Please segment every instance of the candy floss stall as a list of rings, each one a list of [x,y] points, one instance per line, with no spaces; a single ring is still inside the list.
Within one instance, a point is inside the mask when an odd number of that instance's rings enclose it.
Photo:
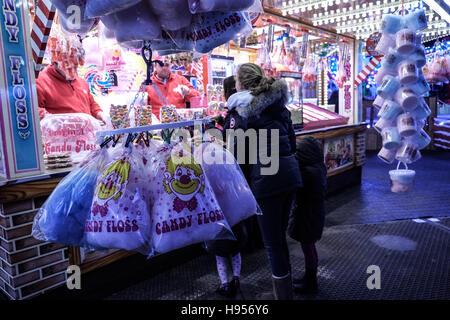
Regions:
[[[261,1],[169,1],[162,5],[160,1],[147,0],[137,1],[126,0],[104,1],[40,0],[36,1],[2,0],[1,4],[0,63],[1,118],[0,171],[0,290],[11,299],[28,299],[66,284],[68,265],[79,265],[83,274],[139,252],[142,262],[156,270],[173,262],[172,255],[179,257],[189,255],[192,245],[215,239],[233,239],[231,228],[238,222],[261,212],[252,193],[232,155],[213,142],[190,144],[188,137],[178,136],[179,128],[188,128],[198,143],[200,134],[211,122],[200,107],[208,106],[202,97],[190,101],[192,110],[176,110],[156,88],[162,106],[158,118],[151,111],[143,85],[152,85],[153,58],[178,54],[184,57],[173,71],[185,75],[203,95],[207,95],[207,62],[203,55],[228,41],[253,33],[250,12],[262,12]],[[85,114],[47,114],[40,118],[37,102],[36,79],[41,71],[52,60],[58,61],[67,74],[77,74],[88,82],[89,89],[105,115],[106,125]],[[80,6],[82,16],[79,24],[72,24],[67,9],[72,3]],[[212,155],[222,157],[224,162],[221,166],[201,161]],[[239,202],[245,204],[237,209],[228,205]]]

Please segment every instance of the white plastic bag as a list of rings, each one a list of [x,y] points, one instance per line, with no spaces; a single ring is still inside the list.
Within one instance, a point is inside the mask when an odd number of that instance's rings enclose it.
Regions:
[[[128,250],[135,250],[143,253],[147,252],[150,235],[149,197],[146,188],[147,182],[142,174],[147,161],[135,147],[131,145],[124,149],[120,157],[116,158],[106,165],[97,182],[90,217],[86,223],[85,230],[88,247],[93,248],[112,248]]]
[[[203,170],[214,192],[218,202],[230,226],[234,226],[239,222],[248,218],[255,214],[263,214],[242,172],[233,155],[227,150],[215,143],[205,143],[195,150],[195,157],[197,162],[201,164]]]
[[[186,246],[208,240],[223,239],[235,239],[231,229],[204,174],[202,167],[194,161],[193,157],[186,144],[179,143],[174,145],[164,144],[156,150],[155,157],[151,164],[152,177],[149,182],[150,192],[152,196],[152,231],[150,256],[171,251]]]

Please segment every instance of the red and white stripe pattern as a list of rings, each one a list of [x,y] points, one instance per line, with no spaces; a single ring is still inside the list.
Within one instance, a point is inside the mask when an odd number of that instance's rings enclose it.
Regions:
[[[379,58],[373,57],[369,62],[362,70],[357,76],[354,83],[355,83],[355,86],[359,86],[368,76],[377,66],[380,62]]]
[[[41,68],[42,61],[44,56],[48,39],[54,18],[56,9],[53,5],[49,0],[38,0],[37,6],[35,12],[35,17],[33,22],[33,26],[31,32],[31,39],[33,54],[35,65],[36,78]]]
[[[306,119],[306,122],[311,121],[329,120],[336,119],[336,117],[326,112],[319,110],[318,109],[307,105],[308,104],[304,104],[303,107],[303,116],[305,121]]]
[[[137,71],[135,71],[131,79],[129,84],[128,85],[127,89],[130,90],[132,90],[134,85],[135,85],[136,79],[138,75],[141,76],[143,76],[143,71],[141,70]]]

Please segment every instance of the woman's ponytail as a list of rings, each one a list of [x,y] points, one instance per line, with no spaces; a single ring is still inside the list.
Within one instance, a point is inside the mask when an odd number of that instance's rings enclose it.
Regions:
[[[250,91],[255,96],[270,89],[270,87],[275,80],[274,78],[268,78],[266,77],[263,69],[259,66],[255,64],[251,63],[244,63],[239,69],[237,73],[238,80],[243,88]]]

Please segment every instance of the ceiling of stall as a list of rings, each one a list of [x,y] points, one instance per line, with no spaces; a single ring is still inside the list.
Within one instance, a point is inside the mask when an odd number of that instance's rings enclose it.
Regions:
[[[264,0],[264,5],[266,8],[273,9],[280,12],[284,16],[289,16],[303,20],[307,20],[314,25],[332,29],[339,33],[353,35],[358,39],[366,40],[373,33],[380,30],[381,20],[381,16],[385,13],[399,13],[403,8],[410,11],[423,6],[425,10],[428,20],[428,28],[423,31],[423,42],[450,35],[450,23],[444,20],[435,10],[431,9],[425,2],[429,3],[430,0],[421,1],[417,0],[376,0],[372,1],[362,0]]]

